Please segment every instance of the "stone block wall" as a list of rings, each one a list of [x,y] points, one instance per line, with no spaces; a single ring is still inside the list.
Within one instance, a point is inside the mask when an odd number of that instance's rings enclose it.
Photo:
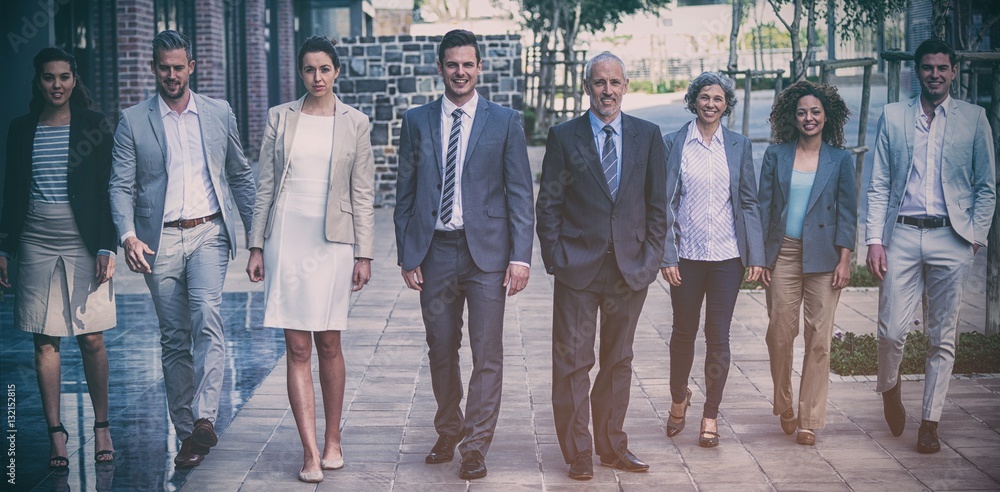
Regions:
[[[376,206],[394,206],[400,127],[403,114],[407,109],[431,102],[443,94],[444,86],[436,68],[437,48],[442,36],[398,36],[343,38],[337,48],[342,60],[342,67],[336,91],[340,99],[367,114],[371,120],[371,138],[375,161]],[[524,82],[521,59],[522,49],[520,35],[488,35],[478,37],[483,65],[477,88],[481,96],[495,103],[521,111],[524,106]]]

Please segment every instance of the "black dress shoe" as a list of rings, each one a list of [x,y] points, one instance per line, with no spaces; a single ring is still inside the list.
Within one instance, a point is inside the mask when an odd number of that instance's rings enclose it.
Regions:
[[[463,456],[459,474],[459,478],[466,480],[470,480],[482,478],[487,475],[487,468],[485,464],[485,460],[481,453],[477,450],[472,450]]]
[[[897,377],[897,384],[891,389],[882,393],[884,414],[887,423],[893,436],[898,437],[904,432],[906,417],[905,409],[901,401],[901,377]]]
[[[603,456],[601,459],[601,465],[604,466],[612,467],[619,470],[631,472],[640,472],[648,470],[649,466],[648,464],[640,460],[630,451],[626,449],[621,455],[611,457],[606,460]]]
[[[924,454],[932,454],[940,451],[940,446],[937,431],[938,422],[923,420],[922,421],[918,431],[917,452]]]
[[[179,469],[184,469],[197,467],[204,460],[204,455],[195,452],[192,440],[189,438],[181,442],[181,447],[174,459],[175,467]]]
[[[590,451],[580,452],[572,461],[568,474],[569,478],[577,480],[589,480],[593,478],[593,473],[592,452]]]
[[[213,448],[218,442],[218,438],[215,432],[212,422],[207,419],[203,418],[195,421],[193,431],[190,439],[194,445],[203,450]]]
[[[460,432],[457,436],[440,435],[436,443],[432,448],[430,452],[425,458],[426,464],[438,464],[452,461],[454,457],[454,451],[457,444],[461,441],[464,436],[464,432]]]

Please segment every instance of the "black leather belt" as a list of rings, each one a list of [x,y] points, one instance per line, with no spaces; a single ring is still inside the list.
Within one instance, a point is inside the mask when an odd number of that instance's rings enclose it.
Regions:
[[[436,230],[434,232],[434,238],[441,239],[457,239],[465,237],[465,232],[463,228],[458,230],[450,230],[446,231]]]
[[[181,219],[173,221],[164,222],[163,227],[168,228],[178,228],[185,229],[192,228],[220,217],[221,217],[221,211],[208,216],[192,219]]]
[[[947,217],[935,217],[925,218],[905,216],[897,216],[897,223],[900,223],[917,227],[917,228],[926,229],[948,227],[951,225],[950,219]]]

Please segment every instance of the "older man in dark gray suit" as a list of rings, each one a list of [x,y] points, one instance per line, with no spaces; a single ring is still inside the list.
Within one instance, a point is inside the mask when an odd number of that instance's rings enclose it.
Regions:
[[[549,130],[537,206],[537,230],[546,271],[555,275],[553,329],[553,364],[552,401],[557,434],[565,461],[570,464],[569,477],[585,481],[593,477],[592,444],[604,465],[627,471],[644,471],[649,467],[628,450],[628,441],[623,426],[629,400],[634,334],[650,283],[656,278],[667,228],[666,163],[660,130],[656,125],[621,113],[621,102],[628,85],[623,61],[607,51],[592,58],[585,67],[585,91],[590,97],[590,110],[584,115]],[[601,314],[600,370],[590,393],[589,372],[595,362],[594,347],[598,310]],[[592,410],[594,435],[587,429]]]
[[[487,474],[484,458],[492,439],[500,408],[503,364],[502,336],[505,296],[513,296],[527,285],[532,245],[532,183],[523,129],[517,112],[489,102],[474,90],[481,68],[480,50],[474,33],[455,29],[444,36],[438,50],[438,69],[445,83],[445,97],[404,113],[400,139],[396,206],[394,214],[398,259],[406,285],[419,293],[427,337],[432,384],[438,407],[434,424],[440,438],[425,459],[427,463],[451,462],[457,442],[462,456],[461,479],[481,478]],[[461,345],[463,308],[469,304],[469,339],[474,358],[465,416],[460,408],[463,391],[458,352]]]

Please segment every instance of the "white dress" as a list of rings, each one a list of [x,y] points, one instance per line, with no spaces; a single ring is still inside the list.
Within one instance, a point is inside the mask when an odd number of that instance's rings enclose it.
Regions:
[[[279,190],[271,235],[265,240],[263,249],[265,306],[264,327],[310,331],[346,330],[354,262],[352,244],[328,242],[325,237],[325,219],[330,176],[334,117],[315,116],[302,113],[299,117],[288,170]]]

